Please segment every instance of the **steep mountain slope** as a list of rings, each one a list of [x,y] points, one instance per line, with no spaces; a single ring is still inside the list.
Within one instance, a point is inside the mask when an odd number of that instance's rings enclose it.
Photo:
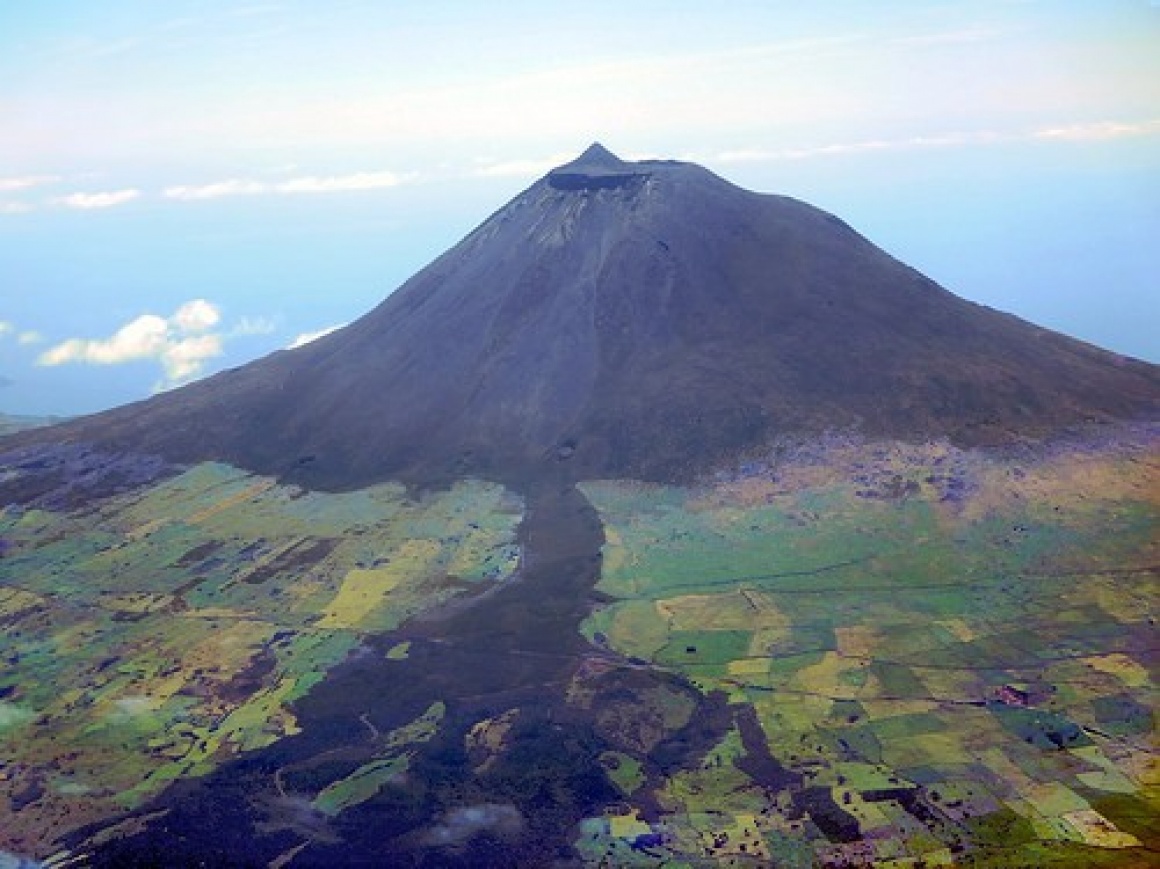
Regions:
[[[1160,374],[1155,367],[1119,357],[958,298],[876,248],[837,218],[798,201],[741,190],[697,165],[662,161],[623,162],[598,145],[538,181],[355,324],[301,349],[283,352],[151,400],[81,420],[41,437],[85,440],[185,461],[212,457],[321,488],[351,488],[390,478],[427,482],[469,474],[514,481],[529,479],[549,464],[573,479],[608,475],[681,481],[776,434],[846,429],[913,440],[944,435],[960,445],[1001,442],[1079,422],[1146,415],[1160,405]]]

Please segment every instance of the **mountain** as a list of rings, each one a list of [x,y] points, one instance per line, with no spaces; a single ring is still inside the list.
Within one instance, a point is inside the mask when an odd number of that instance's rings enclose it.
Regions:
[[[596,145],[535,183],[363,318],[330,336],[134,405],[0,439],[0,867],[34,857],[53,867],[560,867],[968,865],[980,867],[1151,866],[1160,850],[1160,791],[1155,780],[1155,646],[1160,559],[1160,371],[959,299],[879,250],[836,218],[795,200],[743,191],[696,165],[623,161]]]
[[[1159,371],[961,299],[884,253],[832,215],[786,197],[747,192],[694,164],[664,161],[625,162],[595,144],[574,161],[540,179],[357,322],[325,338],[146,401],[71,423],[48,434],[162,455],[178,462],[213,458],[324,489],[345,489],[391,478],[426,483],[470,474],[500,480],[528,480],[552,464],[572,479],[617,476],[682,481],[779,435],[808,435],[834,429],[912,440],[944,436],[960,446],[1009,442],[1082,422],[1148,415],[1160,404]]]

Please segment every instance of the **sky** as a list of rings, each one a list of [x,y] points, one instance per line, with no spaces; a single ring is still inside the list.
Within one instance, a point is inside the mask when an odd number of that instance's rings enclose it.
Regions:
[[[141,0],[0,0],[0,414],[74,415],[132,401],[283,348],[359,317],[544,172],[599,141],[624,158],[661,157],[692,160],[749,189],[795,196],[837,214],[881,247],[960,295],[1131,356],[1160,362],[1160,0],[993,0],[906,2],[855,0],[472,2]]]

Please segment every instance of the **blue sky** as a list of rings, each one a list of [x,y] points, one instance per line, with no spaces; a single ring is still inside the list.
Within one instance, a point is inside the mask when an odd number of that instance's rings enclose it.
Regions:
[[[584,2],[293,2],[0,0],[0,413],[74,414],[118,404],[241,363],[362,314],[544,171],[598,140],[625,157],[660,156],[696,160],[743,187],[797,196],[842,216],[872,240],[957,293],[1130,355],[1160,361],[1160,6],[1148,0],[973,0],[969,2]]]

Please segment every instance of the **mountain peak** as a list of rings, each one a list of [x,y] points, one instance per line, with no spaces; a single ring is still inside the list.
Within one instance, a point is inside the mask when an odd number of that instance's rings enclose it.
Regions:
[[[552,170],[548,176],[549,183],[555,188],[565,190],[589,190],[623,186],[650,173],[640,164],[624,161],[597,142],[593,144],[574,160]]]
[[[581,155],[575,162],[587,165],[614,165],[618,166],[623,165],[623,161],[600,143],[594,141]]]

